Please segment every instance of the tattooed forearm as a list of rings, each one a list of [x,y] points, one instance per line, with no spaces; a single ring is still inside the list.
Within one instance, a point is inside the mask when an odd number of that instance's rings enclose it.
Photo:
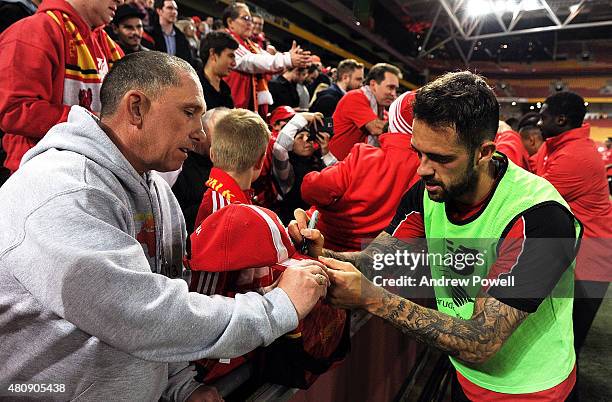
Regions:
[[[356,262],[362,252],[339,252],[327,249],[323,249],[323,256],[336,259],[342,261],[349,262],[356,266]]]
[[[332,258],[352,263],[358,269],[370,280],[378,273],[373,267],[375,255],[394,254],[401,253],[405,250],[411,251],[413,247],[405,242],[394,237],[385,232],[381,232],[362,252],[337,252],[330,250],[324,249],[323,255]],[[392,274],[392,267],[387,267],[386,272]]]
[[[477,298],[474,315],[470,320],[462,320],[431,309],[425,308],[384,290],[380,289],[380,300],[370,308],[370,312],[388,321],[399,328],[404,332],[413,336],[418,340],[469,363],[480,363],[485,361],[496,353],[507,339],[529,314],[506,305],[491,297]]]

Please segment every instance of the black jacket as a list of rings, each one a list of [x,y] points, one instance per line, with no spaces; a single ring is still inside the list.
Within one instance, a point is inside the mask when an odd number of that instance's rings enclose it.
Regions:
[[[188,236],[194,231],[196,217],[206,188],[205,184],[209,177],[210,171],[213,165],[208,157],[190,151],[187,158],[184,162],[182,169],[176,181],[172,187],[173,192],[178,201],[184,215]]]
[[[269,108],[270,112],[279,106],[289,106],[296,109],[299,105],[300,100],[295,83],[290,82],[281,75],[271,80],[268,84],[270,93],[272,94],[274,104]]]
[[[24,0],[18,1],[15,0],[11,1],[0,1],[0,33],[1,33],[14,23],[35,13],[37,7],[30,1]]]
[[[194,68],[199,67],[195,60],[192,59],[190,47],[186,37],[179,29],[175,27],[176,53],[175,55],[190,63]],[[151,34],[155,42],[154,50],[160,51],[166,53],[167,53],[166,45],[163,33],[160,25],[158,23],[153,26]]]
[[[320,112],[326,117],[331,117],[333,114],[339,101],[345,95],[342,91],[336,84],[332,84],[332,85],[324,90],[319,92],[316,96],[316,98],[309,109],[310,112]]]

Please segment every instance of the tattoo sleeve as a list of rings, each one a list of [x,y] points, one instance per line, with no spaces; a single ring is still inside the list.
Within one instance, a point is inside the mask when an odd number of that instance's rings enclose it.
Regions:
[[[482,363],[495,354],[526,317],[528,313],[513,308],[487,295],[476,299],[474,313],[471,319],[464,320],[450,316],[435,310],[425,308],[380,288],[381,299],[369,309],[371,313],[388,321],[400,329],[405,333],[413,336],[418,340],[438,349],[450,355],[469,363]]]
[[[373,268],[375,255],[394,254],[401,253],[405,250],[411,251],[412,247],[411,245],[390,235],[383,231],[362,251],[358,252],[336,252],[328,249],[324,249],[323,255],[327,257],[333,258],[351,263],[365,275],[371,281],[376,272]],[[388,273],[391,269],[390,267],[387,271]]]

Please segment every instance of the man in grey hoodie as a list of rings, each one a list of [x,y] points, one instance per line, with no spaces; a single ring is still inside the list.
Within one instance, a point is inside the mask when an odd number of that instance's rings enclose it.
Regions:
[[[67,122],[57,125],[24,157],[20,169],[0,189],[0,391],[0,399],[22,395],[51,399],[151,401],[158,400],[202,400],[203,388],[193,380],[194,371],[186,362],[203,358],[233,358],[268,343],[294,328],[326,292],[328,282],[318,265],[286,270],[276,288],[263,296],[256,293],[239,294],[235,299],[189,293],[182,264],[186,231],[179,205],[166,182],[150,170],[176,170],[202,135],[201,117],[205,110],[202,89],[195,71],[181,59],[156,52],[137,52],[118,62],[107,76],[101,90],[101,120],[79,106],[72,106]]]

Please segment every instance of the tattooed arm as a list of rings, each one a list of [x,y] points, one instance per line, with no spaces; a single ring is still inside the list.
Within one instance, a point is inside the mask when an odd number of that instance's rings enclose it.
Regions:
[[[381,289],[379,300],[369,306],[368,311],[388,321],[406,333],[412,335],[417,339],[450,355],[469,363],[482,363],[494,355],[529,314],[504,304],[496,299],[488,296],[476,299],[474,313],[471,319],[464,320],[447,315],[438,311],[426,308]]]
[[[364,274],[365,277],[371,280],[376,272],[373,268],[374,258],[375,254],[392,254],[401,253],[405,250],[412,251],[411,245],[390,235],[387,232],[383,231],[362,251],[358,252],[338,252],[326,249],[323,249],[323,256],[351,263],[360,271]]]
[[[484,295],[476,299],[474,313],[471,319],[464,320],[447,315],[438,311],[423,307],[374,285],[349,264],[323,258],[323,263],[332,268],[327,271],[333,285],[328,294],[332,304],[338,306],[363,309],[390,322],[404,332],[427,344],[468,363],[482,363],[494,355],[529,314],[511,307],[491,297]]]

